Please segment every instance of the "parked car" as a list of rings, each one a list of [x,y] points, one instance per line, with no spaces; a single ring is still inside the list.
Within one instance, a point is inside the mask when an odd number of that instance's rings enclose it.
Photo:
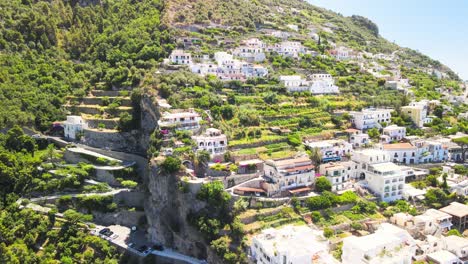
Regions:
[[[128,244],[129,249],[130,248],[134,248],[135,247],[135,243],[132,242]]]
[[[110,229],[108,228],[104,228],[100,230],[99,233],[100,234],[104,234],[110,231]]]
[[[152,247],[152,249],[159,251],[163,251],[164,249],[163,245],[161,244],[154,244]]]
[[[139,249],[138,247],[138,251],[143,253],[144,252],[149,248],[145,245],[141,246]]]

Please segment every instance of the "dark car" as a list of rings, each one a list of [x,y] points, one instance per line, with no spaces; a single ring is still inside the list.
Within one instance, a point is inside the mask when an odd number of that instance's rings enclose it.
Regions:
[[[154,244],[152,247],[152,249],[159,251],[163,251],[164,249],[163,245],[161,244]]]
[[[109,228],[104,228],[98,232],[100,233],[98,234],[104,234],[111,231],[110,230]]]
[[[143,252],[147,250],[149,248],[145,245],[144,245],[138,248],[139,253],[140,252]]]

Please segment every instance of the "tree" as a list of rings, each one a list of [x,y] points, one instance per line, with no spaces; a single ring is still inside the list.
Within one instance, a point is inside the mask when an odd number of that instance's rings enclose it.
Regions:
[[[277,104],[279,100],[278,101],[277,94],[273,92],[268,92],[270,93],[265,94],[263,98],[264,102],[267,104]]]
[[[468,149],[468,136],[465,136],[463,137],[452,139],[452,141],[460,146],[462,150],[462,162],[466,161],[465,160],[465,156],[466,152]]]
[[[316,148],[312,148],[309,153],[309,157],[312,161],[317,169],[320,165],[322,161],[322,154],[319,148],[315,147]]]
[[[332,185],[330,182],[325,176],[321,176],[316,179],[315,186],[315,190],[319,192],[327,191],[331,191],[332,187]]]
[[[370,138],[375,139],[379,138],[380,134],[379,130],[378,129],[374,127],[374,128],[369,129],[367,132],[367,134],[368,134]]]
[[[231,198],[230,194],[224,191],[224,184],[220,181],[214,181],[209,183],[203,184],[200,190],[197,194],[197,199],[207,202],[210,205],[215,208],[226,208]]]
[[[67,220],[69,223],[74,225],[75,224],[79,222],[84,222],[91,221],[92,219],[92,215],[88,215],[82,214],[71,209],[67,209],[63,214],[66,221]]]

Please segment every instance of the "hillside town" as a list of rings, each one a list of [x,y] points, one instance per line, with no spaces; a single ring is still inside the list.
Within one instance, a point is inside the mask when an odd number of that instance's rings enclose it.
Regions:
[[[177,0],[165,9],[164,23],[148,31],[168,29],[156,37],[162,44],[157,48],[148,46],[136,56],[116,62],[128,53],[112,50],[106,44],[91,46],[95,64],[118,68],[95,69],[85,76],[94,82],[53,102],[64,114],[42,115],[33,118],[40,130],[17,125],[5,128],[0,140],[0,179],[2,183],[0,205],[12,211],[11,216],[0,216],[0,229],[26,234],[13,243],[13,235],[4,236],[9,242],[8,251],[0,230],[0,255],[23,251],[17,243],[24,243],[24,251],[34,252],[37,261],[18,261],[10,263],[39,263],[40,256],[54,255],[62,263],[151,263],[304,264],[308,263],[339,264],[422,263],[455,264],[468,263],[468,85],[447,67],[417,52],[384,40],[373,22],[359,16],[345,17],[301,3],[301,8],[278,1],[267,6],[261,0],[242,4],[263,6],[262,21],[250,13],[237,24],[222,23],[229,15],[219,16],[210,9],[204,18],[200,10],[195,17],[184,8],[208,8],[206,2],[180,6]],[[19,219],[16,225],[3,225],[4,218]],[[75,55],[71,54],[76,68],[84,67]],[[45,67],[35,71],[31,76],[50,70]],[[80,86],[75,79],[63,86]],[[63,42],[74,34],[67,34],[58,39]],[[66,246],[61,236],[71,239]],[[124,41],[115,35],[113,42]],[[143,39],[149,32],[140,32]]]

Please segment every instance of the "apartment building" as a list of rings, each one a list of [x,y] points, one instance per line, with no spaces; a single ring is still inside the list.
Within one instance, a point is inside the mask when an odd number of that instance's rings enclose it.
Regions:
[[[264,176],[271,180],[274,183],[278,185],[280,190],[285,190],[297,187],[304,186],[308,186],[312,185],[315,181],[315,173],[314,166],[309,158],[310,157],[303,156],[305,157],[291,158],[279,160],[266,160],[264,168]]]
[[[303,144],[310,149],[318,148],[322,155],[322,162],[338,161],[342,159],[342,157],[352,154],[353,148],[352,144],[340,139],[333,139],[335,140],[314,141],[316,142],[307,141]]]
[[[357,171],[357,164],[352,161],[347,161],[343,162],[333,162],[325,164],[321,164],[319,169],[320,175],[324,176],[329,180],[332,185],[332,191],[338,191],[342,190],[347,189],[352,186],[351,180],[357,177],[356,173]]]
[[[393,141],[399,141],[406,137],[406,127],[399,126],[395,125],[391,125],[386,127],[383,129],[382,137],[380,138],[384,138],[383,143],[389,143]]]
[[[356,128],[361,130],[365,130],[376,127],[380,129],[382,123],[384,122],[388,124],[391,122],[391,112],[394,110],[388,109],[384,109],[368,108],[363,110],[359,112],[352,111],[350,114],[352,118],[352,122]]]
[[[397,165],[391,162],[383,162],[385,163],[380,163],[368,165],[367,170],[362,173],[365,173],[365,178],[368,184],[368,187],[378,196],[380,200],[388,202],[397,200],[402,199],[403,191],[405,183],[405,176],[401,168]]]
[[[222,134],[221,130],[213,128],[208,128],[204,134],[197,136],[192,136],[197,145],[197,150],[199,151],[203,150],[207,151],[211,154],[222,154],[226,152],[227,148],[227,138],[225,134]]]
[[[160,129],[166,129],[187,130],[195,130],[201,128],[199,123],[202,119],[200,115],[193,109],[189,109],[188,111],[182,110],[171,112],[173,113],[167,112],[163,113],[158,123]]]

